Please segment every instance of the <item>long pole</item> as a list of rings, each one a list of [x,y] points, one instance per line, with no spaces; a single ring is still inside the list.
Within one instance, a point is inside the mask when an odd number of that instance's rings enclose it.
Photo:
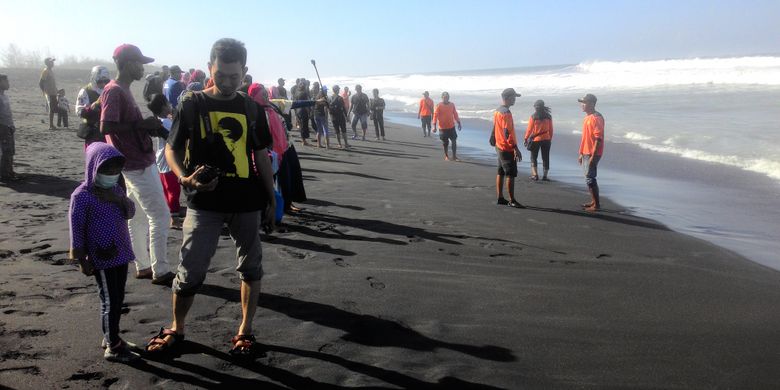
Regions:
[[[317,75],[321,90],[322,90],[324,86],[323,85],[317,68],[316,63],[314,59],[313,60],[312,58],[311,63],[314,67],[315,71]]]

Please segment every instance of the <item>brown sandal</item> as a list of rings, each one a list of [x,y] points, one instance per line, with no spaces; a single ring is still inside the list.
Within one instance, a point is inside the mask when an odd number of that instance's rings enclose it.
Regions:
[[[256,347],[256,338],[252,335],[236,335],[230,340],[233,345],[229,352],[231,356],[238,357],[245,357],[253,355],[255,351]]]
[[[184,340],[185,336],[174,331],[163,327],[158,334],[150,339],[145,348],[146,353],[151,354],[160,354],[171,351],[175,346]],[[166,341],[166,336],[172,336],[171,341]],[[149,349],[153,346],[157,346],[157,349]]]

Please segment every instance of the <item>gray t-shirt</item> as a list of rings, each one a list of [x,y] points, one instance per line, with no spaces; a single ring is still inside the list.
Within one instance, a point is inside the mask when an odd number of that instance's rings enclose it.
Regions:
[[[10,101],[7,95],[3,94],[0,94],[0,124],[4,125],[8,127],[15,127],[12,116],[10,105]]]

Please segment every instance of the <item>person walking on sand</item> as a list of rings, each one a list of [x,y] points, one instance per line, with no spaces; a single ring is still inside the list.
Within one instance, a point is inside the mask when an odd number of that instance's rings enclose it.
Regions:
[[[42,70],[39,82],[39,86],[45,97],[47,104],[49,119],[49,130],[53,130],[57,128],[54,125],[54,116],[58,109],[57,100],[57,94],[58,90],[56,84],[55,76],[53,70],[55,58],[47,57],[44,61],[46,67]]]
[[[268,231],[273,230],[275,215],[275,200],[271,165],[267,150],[271,146],[272,138],[264,110],[246,95],[237,93],[241,79],[246,73],[247,52],[243,43],[234,39],[224,38],[214,43],[210,53],[209,70],[215,85],[200,92],[193,92],[184,96],[176,114],[166,149],[166,159],[188,194],[188,210],[183,226],[183,239],[179,254],[180,264],[173,285],[172,303],[173,319],[170,328],[164,328],[148,342],[146,349],[148,354],[159,354],[178,347],[186,335],[186,318],[199,288],[205,280],[209,265],[219,243],[222,228],[226,223],[237,248],[237,271],[240,277],[242,319],[236,334],[231,340],[230,354],[240,357],[252,356],[257,347],[252,326],[260,293],[262,270],[262,251],[259,231],[261,224]],[[201,128],[205,128],[206,134],[202,135]]]
[[[526,208],[516,200],[514,190],[515,186],[514,184],[517,173],[517,162],[522,160],[522,155],[518,147],[513,118],[513,116],[509,108],[515,104],[517,97],[522,96],[512,88],[506,88],[501,95],[503,104],[494,111],[493,122],[493,136],[495,139],[495,146],[498,158],[498,166],[496,179],[497,205],[506,205],[517,208]],[[504,181],[506,185],[509,198],[508,202],[503,196],[503,191]]]
[[[175,275],[171,272],[167,257],[167,243],[170,216],[156,164],[152,138],[164,127],[154,115],[144,119],[130,89],[132,83],[143,78],[143,65],[154,60],[143,55],[138,47],[128,44],[123,44],[114,49],[113,58],[118,70],[118,77],[107,84],[100,98],[101,104],[101,133],[105,135],[109,144],[113,145],[127,158],[122,173],[127,187],[128,197],[135,203],[137,212],[129,222],[129,230],[136,259],[137,279],[152,279],[153,284],[168,285]]]
[[[319,148],[323,147],[322,143],[323,137],[325,142],[325,146],[328,150],[330,147],[328,122],[329,106],[327,98],[327,90],[324,86],[318,93],[315,100],[314,110],[314,115],[317,137],[317,143]]]
[[[285,87],[284,88],[285,83],[285,79],[280,77],[277,81],[277,86],[271,87],[271,94],[270,99],[288,99],[287,91]]]
[[[380,140],[380,135],[382,140],[385,140],[384,122],[383,113],[385,107],[385,103],[384,99],[380,98],[378,89],[374,88],[372,91],[373,97],[370,101],[370,116],[373,122],[375,128],[376,136],[376,141]]]
[[[351,96],[352,94],[348,86],[344,86],[344,90],[340,94],[343,100],[346,114],[346,122],[351,123],[350,119],[351,105],[350,107],[351,101]]]
[[[432,116],[434,109],[434,104],[433,100],[429,96],[429,92],[424,90],[423,97],[419,103],[418,113],[417,118],[421,119],[423,135],[425,137],[430,137],[431,133]]]
[[[551,140],[553,136],[553,124],[550,107],[545,106],[544,100],[537,100],[534,104],[535,113],[530,116],[524,139],[527,146],[530,142],[531,162],[531,169],[532,173],[530,179],[536,181],[539,179],[537,165],[539,151],[541,150],[543,163],[543,172],[542,181],[549,181],[548,176],[550,165],[550,158]]]
[[[172,107],[177,107],[179,97],[186,88],[186,84],[180,80],[182,76],[182,69],[178,65],[174,65],[169,68],[170,76],[164,83],[162,89],[163,94]]]
[[[595,108],[597,101],[596,96],[592,94],[587,94],[582,98],[578,100],[582,110],[586,115],[583,121],[583,127],[578,159],[578,163],[583,167],[587,187],[592,199],[590,201],[581,205],[586,211],[595,212],[600,210],[600,198],[599,187],[597,181],[597,167],[603,154],[605,134],[604,135],[605,121],[601,113],[597,112]]]
[[[121,340],[119,327],[127,277],[128,265],[134,258],[127,222],[135,214],[135,204],[127,197],[124,189],[118,180],[126,158],[115,148],[102,142],[94,142],[86,148],[85,181],[71,194],[69,211],[70,233],[70,258],[76,260],[82,273],[87,276],[94,275],[101,303],[102,345],[104,349],[104,359],[114,362],[131,362],[140,359],[140,355],[133,351],[134,344]]]
[[[332,122],[337,139],[340,148],[348,148],[349,146],[346,133],[346,123],[347,111],[346,111],[343,98],[339,94],[340,88],[337,84],[332,87],[333,93],[329,100],[329,109]],[[343,145],[341,139],[343,138]]]
[[[10,87],[8,77],[4,74],[0,74],[0,181],[5,182],[20,180],[20,177],[13,171],[13,159],[15,152],[15,141],[14,137],[15,129],[9,98],[5,93]]]
[[[353,139],[358,139],[358,134],[356,129],[358,121],[360,121],[362,132],[362,140],[365,141],[369,111],[369,99],[367,95],[362,92],[362,85],[356,85],[355,88],[356,93],[352,97],[349,109],[353,114],[351,125],[354,134]]]
[[[459,161],[457,157],[457,133],[455,129],[455,122],[457,122],[457,130],[460,131],[462,127],[455,105],[449,101],[450,95],[446,91],[442,93],[442,101],[435,108],[433,118],[433,132],[437,133],[437,128],[441,128],[440,139],[443,143],[444,155],[444,160]],[[452,142],[452,159],[448,154],[448,144]]]
[[[105,136],[100,133],[100,114],[101,112],[99,100],[103,90],[110,80],[109,70],[104,66],[99,65],[92,68],[90,76],[90,82],[80,90],[77,96],[76,109],[76,113],[82,120],[79,126],[84,137],[85,147],[95,141],[106,142]]]
[[[309,124],[310,110],[308,107],[302,107],[297,109],[297,118],[300,129],[301,142],[305,146],[309,146],[308,140],[310,136]],[[308,87],[306,86],[304,78],[302,79],[297,88],[294,99],[299,101],[310,100]]]

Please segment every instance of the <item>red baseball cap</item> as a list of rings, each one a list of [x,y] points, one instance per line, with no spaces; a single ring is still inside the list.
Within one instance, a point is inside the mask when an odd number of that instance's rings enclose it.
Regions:
[[[113,59],[118,62],[131,61],[137,61],[143,64],[151,63],[155,59],[148,57],[144,56],[141,51],[138,47],[130,44],[122,44],[115,49],[113,55]]]

